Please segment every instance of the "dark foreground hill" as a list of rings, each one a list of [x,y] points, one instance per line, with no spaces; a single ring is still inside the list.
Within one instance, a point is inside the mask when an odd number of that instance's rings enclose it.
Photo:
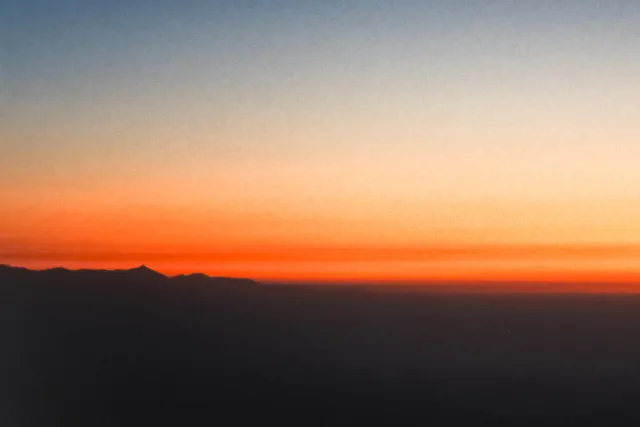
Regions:
[[[241,425],[275,421],[279,425],[582,425],[632,425],[640,419],[640,296],[380,294],[354,290],[324,290],[262,285],[247,279],[210,278],[201,274],[169,278],[145,267],[125,271],[58,270],[36,271],[0,266],[0,426],[183,426]]]

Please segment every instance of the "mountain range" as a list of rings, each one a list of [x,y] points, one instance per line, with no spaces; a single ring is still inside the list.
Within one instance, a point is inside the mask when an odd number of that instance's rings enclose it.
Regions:
[[[0,264],[0,280],[25,280],[39,282],[54,282],[58,281],[96,283],[110,282],[114,285],[118,283],[142,283],[140,282],[171,285],[176,284],[204,284],[214,286],[250,286],[259,284],[251,279],[241,278],[219,277],[211,277],[201,273],[196,273],[171,277],[162,274],[144,265],[135,268],[124,270],[99,270],[89,269],[71,270],[61,267],[42,270],[36,270]]]

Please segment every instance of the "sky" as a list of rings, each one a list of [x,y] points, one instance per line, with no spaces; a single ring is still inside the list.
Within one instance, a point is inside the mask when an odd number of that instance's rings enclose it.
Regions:
[[[640,3],[630,0],[531,1],[249,0],[243,2],[191,0],[0,0],[0,262],[31,267],[126,268],[143,263],[168,274],[196,271],[277,281],[503,281],[628,282],[640,279],[640,84]]]

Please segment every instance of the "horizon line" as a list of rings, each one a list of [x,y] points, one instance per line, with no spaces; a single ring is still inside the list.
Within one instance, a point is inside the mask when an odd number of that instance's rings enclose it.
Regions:
[[[411,280],[386,278],[380,279],[325,279],[321,278],[307,279],[300,278],[296,279],[286,278],[264,280],[247,276],[212,275],[200,271],[182,272],[175,274],[167,274],[161,269],[150,268],[143,263],[132,263],[136,265],[128,268],[70,268],[58,265],[52,267],[36,268],[0,263],[0,267],[24,270],[31,272],[43,272],[60,269],[70,272],[92,271],[97,272],[125,272],[143,268],[148,269],[169,279],[191,275],[201,274],[213,279],[217,278],[250,280],[264,286],[276,286],[281,285],[319,288],[324,287],[333,289],[342,287],[384,291],[412,291],[418,293],[463,294],[592,294],[608,295],[629,294],[640,294],[640,280],[626,281],[596,281],[592,282],[572,280],[535,280],[513,279],[507,280],[485,279],[415,279]]]

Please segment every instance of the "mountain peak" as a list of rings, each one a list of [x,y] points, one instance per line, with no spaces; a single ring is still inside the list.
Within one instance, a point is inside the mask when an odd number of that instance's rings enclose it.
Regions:
[[[139,267],[133,268],[128,271],[130,272],[139,274],[143,274],[147,276],[162,277],[167,277],[162,274],[150,268],[145,265],[140,265]]]

